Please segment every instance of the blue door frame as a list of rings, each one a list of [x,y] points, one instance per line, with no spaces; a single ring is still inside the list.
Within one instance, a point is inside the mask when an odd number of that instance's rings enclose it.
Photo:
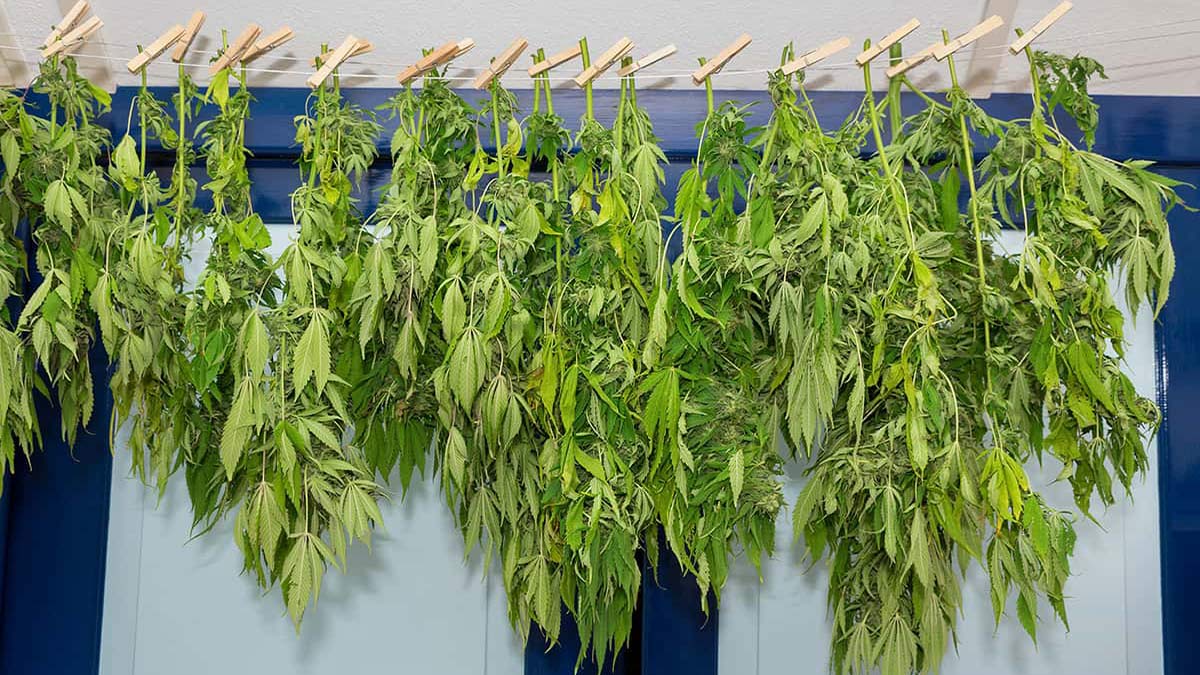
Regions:
[[[72,452],[61,443],[56,410],[40,404],[46,447],[34,457],[33,468],[10,475],[0,506],[0,674],[92,675],[98,672],[112,456],[106,431],[111,405],[103,353],[95,353],[97,408],[94,422]],[[1200,403],[1200,288],[1200,268],[1186,264],[1200,257],[1200,215],[1177,210],[1170,220],[1180,266],[1172,290],[1172,298],[1157,326],[1159,400],[1167,417],[1159,439],[1161,551],[1165,666],[1167,675],[1200,673],[1200,611],[1191,609],[1200,602],[1200,577],[1191,570],[1200,559],[1200,415],[1190,414]],[[605,670],[615,675],[658,674],[717,675],[718,611],[703,616],[695,583],[683,576],[668,554],[663,556],[657,578],[646,569],[639,630],[629,653]],[[1200,185],[1200,97],[1101,97],[1101,127],[1097,134],[1097,151],[1116,158],[1138,157],[1155,161],[1170,176]],[[288,196],[297,184],[291,119],[304,107],[309,91],[298,89],[257,90],[246,135],[253,154],[251,170],[256,208],[267,222],[291,222]],[[695,126],[706,110],[703,91],[639,91],[639,102],[649,110],[668,157],[682,169],[696,153]],[[564,624],[564,644],[548,651],[535,635],[526,650],[527,675],[565,675],[575,668],[569,628]],[[821,119],[833,124],[852,112],[862,98],[855,92],[816,92],[812,97]],[[982,104],[992,115],[1027,117],[1030,103],[1025,95],[997,95]],[[363,210],[374,209],[377,189],[387,181],[385,134],[379,140],[385,159],[370,173],[360,196]],[[115,112],[106,119],[116,139],[125,134],[126,114],[136,89],[120,88],[114,97]],[[755,104],[752,123],[765,123],[771,107],[763,91],[731,91],[719,96]],[[579,91],[556,92],[557,110],[570,124],[583,113],[583,97]],[[345,93],[367,108],[383,102],[392,91],[365,88]],[[604,90],[596,95],[597,118],[604,123],[612,122],[616,93]],[[1187,201],[1200,206],[1200,194],[1190,187],[1181,190]],[[531,91],[517,92],[523,110],[531,108]]]

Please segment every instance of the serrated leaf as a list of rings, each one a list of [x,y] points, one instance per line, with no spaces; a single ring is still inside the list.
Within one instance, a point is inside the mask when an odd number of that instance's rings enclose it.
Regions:
[[[330,377],[331,373],[329,338],[325,323],[319,314],[314,313],[307,328],[298,342],[293,357],[293,379],[294,395],[298,397],[311,379],[315,382],[318,392],[322,392]]]
[[[739,447],[730,457],[728,465],[730,487],[732,492],[734,507],[738,505],[739,500],[744,484],[744,464],[745,460],[743,450]]]

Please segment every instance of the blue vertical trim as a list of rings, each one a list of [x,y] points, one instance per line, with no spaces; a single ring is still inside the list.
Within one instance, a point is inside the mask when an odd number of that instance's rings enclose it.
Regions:
[[[1171,287],[1170,300],[1160,316],[1156,338],[1159,402],[1164,414],[1164,423],[1159,435],[1159,486],[1164,664],[1166,675],[1187,675],[1200,672],[1200,615],[1195,608],[1200,599],[1200,576],[1195,572],[1200,556],[1200,417],[1196,413],[1200,406],[1200,270],[1189,263],[1200,258],[1200,214],[1176,209],[1170,217],[1172,239],[1179,265]],[[1183,168],[1165,172],[1176,179],[1200,186],[1200,168]],[[1185,186],[1180,193],[1193,204],[1200,203],[1200,191]]]
[[[577,625],[564,605],[562,609],[561,627],[558,644],[551,647],[543,633],[533,624],[524,654],[524,675],[564,675],[577,673],[575,666],[581,643]],[[580,666],[578,672],[584,675],[638,675],[641,671],[634,672],[629,669],[629,650],[624,650],[614,658],[609,654],[601,670],[593,658],[586,658]]]
[[[112,408],[103,350],[95,349],[91,355],[97,400],[92,423],[79,437],[73,451],[61,439],[58,409],[43,399],[36,406],[45,441],[44,449],[34,455],[32,469],[20,464],[6,491],[10,510],[5,567],[5,590],[0,607],[0,672],[9,675],[52,673],[59,675],[88,675],[98,673],[112,459],[106,431]]]
[[[99,663],[112,463],[108,432],[112,406],[107,355],[98,341],[89,352],[95,404],[90,424],[79,434],[73,449],[62,439],[61,414],[56,404],[38,395],[36,409],[44,444],[27,465],[20,458],[5,491],[8,513],[4,555],[0,555],[6,592],[0,595],[0,673],[11,675],[50,673],[65,675],[90,675],[98,672]],[[41,280],[30,254],[28,294]]]
[[[9,515],[9,498],[7,494],[10,481],[8,475],[0,474],[0,484],[4,489],[0,497],[0,629],[2,629],[4,619],[3,618],[5,569]]]
[[[657,570],[652,569],[648,560],[643,565],[642,674],[718,675],[718,646],[719,612],[714,594],[709,591],[707,615],[701,608],[701,594],[694,575],[686,574],[664,540],[660,535],[660,557]]]

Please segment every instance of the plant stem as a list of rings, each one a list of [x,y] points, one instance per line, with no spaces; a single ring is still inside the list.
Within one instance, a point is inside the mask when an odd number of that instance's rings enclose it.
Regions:
[[[499,116],[499,84],[498,80],[493,80],[491,87],[491,92],[492,122],[498,169],[497,170],[499,178],[504,178],[506,173],[502,149],[502,137]]]
[[[986,389],[990,398],[994,393],[991,368],[991,357],[992,349],[990,327],[986,307],[988,292],[983,247],[983,233],[977,207],[977,187],[974,174],[974,164],[970,134],[965,115],[958,114],[961,137],[964,167],[968,182],[970,199],[968,206],[974,234],[978,284],[979,288],[984,336]],[[957,90],[959,86],[954,58],[951,54],[948,58],[948,65],[952,87]],[[1003,447],[1002,434],[997,432],[993,435],[998,446]],[[943,29],[943,39],[949,42],[949,33]]]
[[[317,183],[318,159],[321,154],[321,111],[323,108],[326,87],[322,84],[318,89],[317,93],[318,99],[317,108],[317,112],[314,116],[313,131],[313,147],[312,151],[308,182],[311,187],[315,187]],[[323,43],[321,47],[321,54],[326,53],[328,46]]]
[[[890,125],[890,137],[893,142],[900,135],[903,119],[900,98],[900,90],[901,82],[899,78],[890,78],[888,85],[888,113]],[[897,65],[902,59],[902,45],[898,42],[891,46],[889,53],[890,65]]]
[[[1031,78],[1032,90],[1031,94],[1034,104],[1033,109],[1033,113],[1041,117],[1043,113],[1043,103],[1040,88],[1039,80],[1034,63],[1032,47],[1027,45],[1023,51],[1027,59]],[[1019,37],[1023,35],[1024,31],[1018,28],[1016,32]]]
[[[586,104],[585,119],[590,120],[594,120],[594,107],[592,83],[588,82],[584,87]],[[582,37],[579,42],[582,63],[585,70],[591,65],[589,49],[588,48],[587,37]]]
[[[949,107],[936,100],[915,86],[906,76],[902,76],[903,84],[909,88],[909,90],[915,94],[930,106],[940,108],[949,109]]]
[[[186,74],[184,65],[180,64],[178,68],[178,104],[176,112],[178,119],[178,134],[176,156],[177,179],[176,198],[175,259],[180,261],[182,253],[182,226],[184,211],[184,203],[186,188],[186,157],[185,146],[187,103],[185,99],[185,80]]]
[[[540,113],[543,79],[539,77],[534,80],[534,98],[532,114],[536,115]],[[533,59],[533,63],[537,64],[545,60],[544,49],[539,48],[535,54]]]
[[[898,213],[905,225],[905,232],[911,255],[916,255],[915,236],[912,229],[910,219],[910,210],[906,196],[901,188],[898,177],[894,173],[887,156],[881,130],[880,114],[875,99],[871,82],[870,63],[862,66],[870,121],[878,155]]]
[[[139,128],[140,134],[140,167],[143,174],[146,172],[146,161],[147,157],[146,144],[147,136],[145,110],[140,99],[138,105]],[[145,96],[147,93],[147,77],[145,67],[141,71],[141,81],[139,91],[140,96]]]
[[[706,105],[707,115],[711,116],[715,110],[714,101],[714,92],[711,77],[705,78]],[[707,62],[707,59],[702,57],[699,60],[701,67]]]

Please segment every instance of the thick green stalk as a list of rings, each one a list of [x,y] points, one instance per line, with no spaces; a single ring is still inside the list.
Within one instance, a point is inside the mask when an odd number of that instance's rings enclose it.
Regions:
[[[978,284],[980,296],[985,348],[985,370],[987,391],[990,396],[994,392],[991,369],[991,357],[992,349],[990,323],[986,314],[987,284],[983,246],[983,233],[977,207],[977,188],[974,172],[974,164],[970,134],[965,115],[959,114],[959,121],[963,155],[964,169],[968,182],[970,199],[968,206],[974,234]],[[957,89],[959,85],[953,55],[948,58],[948,65],[952,86]],[[996,432],[994,436],[998,446],[1003,447],[1002,434]],[[949,33],[943,29],[943,39],[949,42]]]
[[[312,162],[310,166],[309,185],[315,187],[318,168],[318,159],[321,155],[321,150],[320,145],[321,139],[320,126],[322,120],[319,111],[314,120],[313,138],[314,142],[312,157]],[[325,94],[325,87],[323,83],[318,89],[317,93],[318,99],[317,110],[322,111]],[[323,43],[321,47],[321,54],[327,53],[328,45]]]
[[[140,100],[138,106],[139,114],[140,140],[140,168],[144,175],[146,168],[146,161],[147,157],[146,144],[147,138],[145,113]],[[144,67],[141,72],[139,93],[143,96],[147,93],[147,79],[146,70]]]
[[[900,93],[901,80],[897,78],[890,78],[888,86],[888,113],[890,125],[890,136],[893,141],[898,137],[901,131],[903,118],[900,100]],[[889,53],[890,65],[897,65],[902,59],[902,45],[898,42],[891,46]]]
[[[543,78],[543,84],[546,100],[546,105],[547,113],[551,115],[555,114],[553,102],[551,83],[550,82],[548,73],[544,73],[541,77]]]
[[[618,102],[618,107],[613,129],[615,160],[612,168],[614,172],[618,171],[621,164],[623,135],[623,121],[625,106],[627,102],[627,83],[623,78],[620,83],[620,90]]]
[[[594,119],[594,112],[593,89],[592,83],[588,82],[584,88],[585,92],[586,108],[585,117],[589,120]],[[579,42],[583,67],[586,69],[591,66],[590,55],[586,37],[582,37]]]
[[[714,99],[714,92],[711,77],[707,77],[705,80],[706,104],[707,114],[711,115],[715,112]],[[707,59],[702,57],[699,60],[701,67],[706,63]]]
[[[1039,81],[1034,64],[1032,47],[1028,44],[1023,51],[1028,61],[1031,78],[1032,88],[1032,96],[1034,104],[1033,109],[1033,114],[1040,117],[1043,113],[1043,104]],[[1024,31],[1018,28],[1016,32],[1019,37],[1023,35]]]
[[[548,72],[544,72],[539,77],[545,96],[547,114],[551,115],[555,115],[552,93],[552,89]],[[550,163],[553,196],[557,203],[560,193],[559,163],[557,156]],[[544,59],[544,50],[539,49],[538,56],[540,60]]]
[[[50,133],[52,141],[56,135],[57,128],[58,106],[52,96],[50,102]],[[53,66],[56,70],[59,66],[59,56],[55,55],[52,62]]]
[[[870,67],[870,63],[862,65],[869,114],[873,135],[877,148],[877,152],[895,204],[898,214],[904,222],[907,241],[912,255],[916,253],[915,239],[910,220],[910,209],[904,192],[887,156],[881,130],[881,123],[879,109],[876,102],[872,87]]]
[[[499,116],[499,79],[495,78],[491,84],[491,93],[492,123],[494,140],[496,148],[497,163],[498,167],[497,173],[500,178],[504,177],[506,173],[502,151],[502,137]]]
[[[184,64],[178,65],[178,107],[176,112],[178,119],[178,138],[176,154],[177,182],[176,207],[175,255],[177,261],[181,258],[182,244],[182,224],[184,211],[185,185],[187,167],[185,163],[186,159],[184,142],[186,131],[186,118],[187,102],[184,98],[185,94],[184,80],[186,76]]]
[[[534,98],[532,111],[533,116],[539,114],[541,105],[542,91],[542,78],[539,77],[534,80]],[[539,48],[535,54],[533,60],[535,65],[545,60],[544,49]]]

